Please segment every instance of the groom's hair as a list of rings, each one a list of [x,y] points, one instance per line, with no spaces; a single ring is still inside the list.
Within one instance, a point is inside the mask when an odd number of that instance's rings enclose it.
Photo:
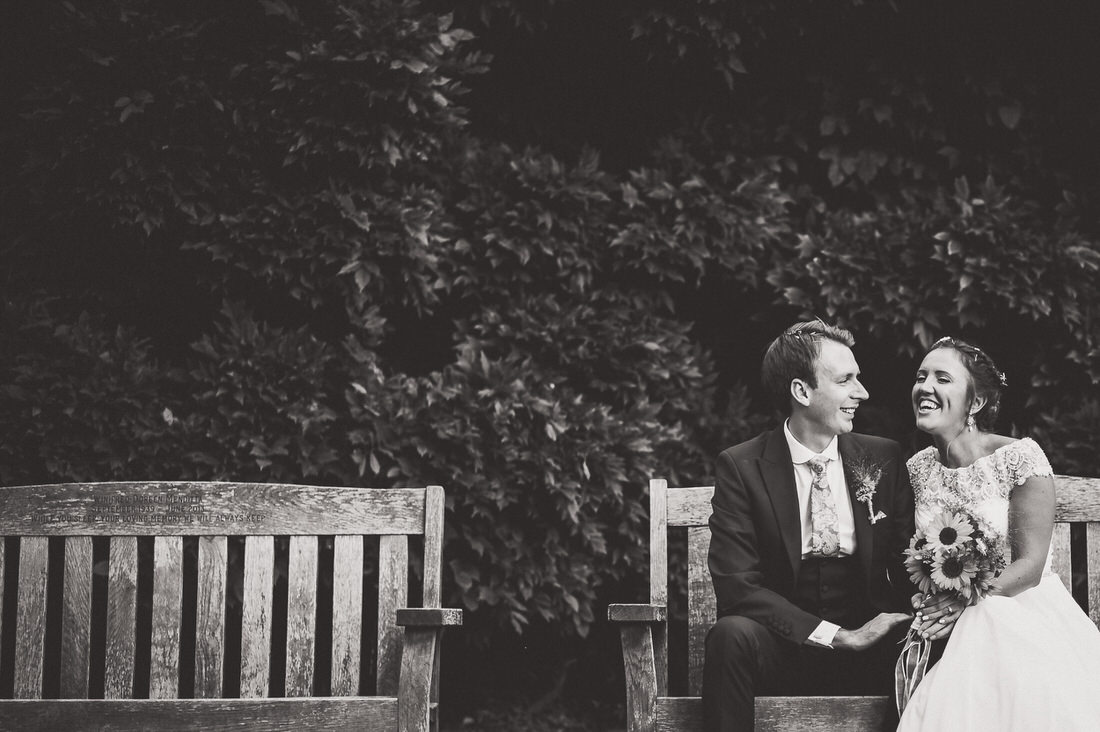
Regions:
[[[820,351],[820,342],[827,339],[835,341],[849,348],[854,347],[855,339],[848,330],[827,324],[819,318],[814,320],[799,322],[789,327],[768,346],[762,362],[762,383],[776,407],[786,415],[790,409],[790,384],[795,379],[801,379],[816,388],[815,362]]]

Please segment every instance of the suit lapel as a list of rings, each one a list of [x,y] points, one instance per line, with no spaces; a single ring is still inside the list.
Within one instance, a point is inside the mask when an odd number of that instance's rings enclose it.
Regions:
[[[858,555],[866,575],[870,576],[871,569],[873,542],[873,528],[870,522],[867,504],[857,501],[855,494],[858,487],[851,469],[859,461],[865,461],[870,459],[850,435],[844,434],[839,436],[838,447],[844,468],[847,490],[853,513]]]
[[[772,504],[780,534],[788,554],[792,569],[796,577],[800,567],[802,541],[801,520],[791,455],[781,426],[770,434],[758,462],[759,468]]]

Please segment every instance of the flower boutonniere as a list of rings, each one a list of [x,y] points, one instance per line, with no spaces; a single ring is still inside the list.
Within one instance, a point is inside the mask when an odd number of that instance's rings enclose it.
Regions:
[[[854,487],[856,500],[866,504],[869,520],[872,525],[882,518],[886,518],[886,514],[880,510],[876,512],[873,503],[874,496],[879,482],[882,476],[883,466],[864,456],[858,456],[851,461],[849,469],[849,475]]]

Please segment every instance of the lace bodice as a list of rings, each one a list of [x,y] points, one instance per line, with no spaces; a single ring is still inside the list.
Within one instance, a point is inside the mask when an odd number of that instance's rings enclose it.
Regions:
[[[1053,471],[1047,458],[1037,443],[1028,437],[1008,444],[962,468],[948,468],[940,462],[937,450],[931,446],[915,454],[907,463],[915,498],[915,523],[918,531],[924,531],[935,514],[943,510],[966,511],[976,518],[984,531],[989,535],[1003,538],[1007,536],[1009,498],[1013,489],[1033,476],[1053,476]],[[1050,567],[1050,555],[1048,551],[1046,572]]]

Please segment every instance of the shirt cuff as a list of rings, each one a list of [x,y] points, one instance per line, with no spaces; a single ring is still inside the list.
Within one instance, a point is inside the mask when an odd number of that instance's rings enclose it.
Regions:
[[[832,643],[836,634],[841,627],[828,621],[822,621],[810,635],[807,639],[807,642],[826,647],[832,648]]]

